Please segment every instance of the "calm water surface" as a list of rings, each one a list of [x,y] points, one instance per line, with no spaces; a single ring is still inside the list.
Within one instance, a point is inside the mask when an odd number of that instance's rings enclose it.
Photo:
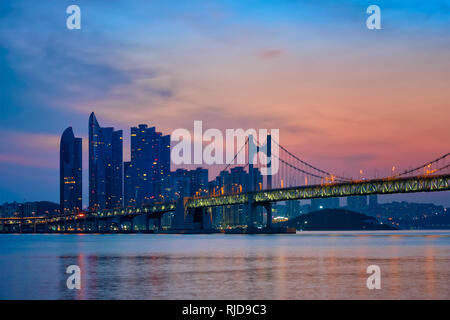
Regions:
[[[149,234],[121,235],[86,235],[34,234],[0,235],[0,299],[450,299],[450,231],[400,231],[396,232],[303,232],[292,235],[153,235]],[[82,290],[69,290],[66,286],[66,267],[73,264],[80,266],[82,273]],[[366,267],[373,264],[381,267],[381,290],[368,290],[366,286]]]

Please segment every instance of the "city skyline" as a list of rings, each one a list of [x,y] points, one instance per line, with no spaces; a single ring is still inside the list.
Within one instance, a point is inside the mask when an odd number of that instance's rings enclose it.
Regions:
[[[130,127],[129,140],[129,144],[124,147],[123,143],[125,139],[122,135],[123,130],[116,130],[112,127],[100,127],[95,115],[95,111],[90,113],[88,131],[89,133],[88,137],[96,135],[100,136],[100,139],[105,139],[105,137],[109,137],[110,151],[108,160],[111,161],[112,151],[112,143],[115,135],[116,145],[115,147],[116,151],[116,157],[120,157],[116,161],[116,165],[119,164],[118,168],[124,168],[116,173],[120,175],[114,179],[117,181],[122,181],[122,190],[115,193],[122,194],[118,203],[123,203],[124,206],[136,206],[136,202],[134,203],[126,202],[127,196],[126,197],[127,181],[126,182],[127,169],[129,175],[130,171],[129,165],[137,161],[133,159],[133,154],[135,154],[134,158],[136,158],[138,154],[135,150],[143,146],[139,141],[144,137],[150,137],[154,142],[154,138],[161,139],[165,143],[157,142],[161,145],[164,145],[170,148],[170,135],[164,135],[160,132],[157,132],[155,127],[149,127],[145,124],[140,124],[135,127]],[[233,170],[241,170],[245,167],[237,166],[231,168],[227,171],[221,171],[221,169],[217,169],[218,165],[207,166],[199,165],[179,165],[175,166],[174,164],[171,170],[170,151],[164,158],[168,158],[168,166],[163,164],[158,164],[161,168],[161,175],[163,171],[166,176],[170,173],[171,176],[175,175],[178,173],[187,174],[198,172],[198,170],[204,170],[206,173],[206,180],[210,186],[217,185],[217,182],[225,178],[221,175],[224,173],[231,177],[233,176]],[[84,138],[78,138],[74,136],[72,127],[68,127],[61,135],[60,150],[60,199],[63,199],[63,192],[61,188],[63,179],[62,166],[63,157],[62,152],[63,149],[67,149],[67,144],[72,144],[72,148],[81,148],[82,142]],[[89,184],[82,187],[83,193],[87,195],[85,198],[83,195],[83,204],[80,208],[85,209],[94,208],[90,202],[93,189],[99,189]],[[417,197],[417,194],[407,195],[385,195],[379,196],[381,203],[387,203],[392,200],[395,201],[408,201],[408,198],[412,198]],[[89,172],[91,167],[88,160],[88,168],[83,171],[81,165],[79,169],[81,175],[85,175],[90,176]],[[336,200],[339,198],[331,198],[327,200],[314,199],[318,203],[335,203],[330,201]],[[153,186],[148,187],[148,194],[151,194],[157,198],[153,185],[154,181],[152,183],[148,182]],[[123,205],[108,206],[104,203],[97,207],[106,209],[111,208],[117,208],[122,206]],[[254,183],[256,187],[262,178],[259,172],[255,167],[255,169],[259,177]],[[87,153],[91,153],[90,147],[92,138],[89,138],[88,141],[83,142],[88,144]],[[129,151],[129,157],[132,161],[124,161],[126,154],[124,150]],[[76,157],[85,157],[87,156],[82,156],[83,152],[79,152],[82,150],[76,150],[75,153],[77,153]],[[149,164],[148,171],[152,172],[155,170],[150,161]],[[352,207],[358,207],[347,201],[347,206]],[[137,132],[148,132],[141,136],[137,136]],[[437,202],[438,205],[449,206],[445,202],[441,203]],[[28,201],[36,201],[49,200],[47,199],[39,199],[35,200],[25,200]],[[358,202],[358,197],[352,197],[354,201]],[[236,192],[236,190],[228,189],[227,192]],[[117,141],[120,141],[120,147],[117,149]],[[248,189],[245,186],[246,181],[242,186],[244,186],[244,191]],[[139,183],[133,182],[133,185],[139,185]],[[425,203],[431,203],[434,201],[425,201]],[[341,201],[340,206],[346,206]],[[105,169],[108,167],[106,163],[104,163]],[[110,180],[109,184],[113,184],[113,180]],[[310,204],[315,207],[314,201]],[[192,196],[193,194],[190,195],[186,194],[183,196]],[[14,202],[18,200],[14,200],[12,201],[5,201],[8,202]],[[430,196],[430,194],[423,194],[426,196]],[[449,192],[443,192],[442,195]],[[148,200],[153,199],[154,198],[147,198]],[[331,205],[330,207],[335,207],[335,205]],[[76,179],[83,180],[82,178],[78,178]],[[105,153],[104,149],[101,153]],[[233,178],[230,183],[235,180]],[[105,196],[107,192],[103,192]],[[142,201],[142,205],[146,202]],[[73,156],[74,151],[71,151]],[[86,186],[87,191],[84,191]],[[247,175],[246,171],[243,172]],[[97,128],[94,130],[91,128]],[[169,145],[166,145],[168,141]],[[63,147],[63,143],[66,145]],[[154,147],[152,147],[152,153]],[[142,160],[148,160],[147,158]],[[170,187],[174,187],[171,184]],[[111,199],[111,193],[109,197]],[[77,187],[79,188],[78,182]],[[118,173],[122,172],[122,174]]]
[[[333,312],[350,313],[346,306],[353,301],[450,301],[450,0],[171,0],[43,0],[0,1],[0,300],[17,307],[17,301],[96,301],[138,300],[172,318],[224,318],[257,317],[276,319],[305,313],[305,302],[318,314],[317,302],[344,301]]]
[[[179,127],[190,129],[194,120],[203,120],[208,127],[225,128],[279,128],[282,142],[314,164],[337,172],[357,176],[360,169],[371,177],[375,168],[382,177],[394,166],[403,170],[423,163],[448,152],[448,105],[450,98],[445,86],[449,81],[449,43],[445,33],[450,24],[450,12],[443,1],[428,3],[413,1],[406,6],[380,1],[383,12],[383,30],[376,34],[365,29],[366,5],[363,1],[347,1],[337,8],[326,2],[327,11],[311,3],[284,3],[280,5],[267,1],[257,8],[235,2],[226,5],[213,2],[207,5],[194,1],[174,9],[157,2],[125,5],[119,2],[115,10],[108,11],[108,4],[80,2],[85,20],[79,33],[65,30],[65,3],[28,8],[26,3],[2,4],[4,15],[0,21],[0,63],[2,91],[1,104],[0,172],[4,178],[0,185],[0,201],[58,200],[58,142],[62,131],[71,125],[83,140],[83,167],[87,168],[87,148],[86,115],[93,110],[106,124],[123,129],[142,123],[157,127],[166,134]],[[432,195],[413,195],[408,198],[450,205],[448,193]],[[129,136],[124,134],[124,161],[129,161]],[[88,198],[87,193],[88,174],[83,175],[84,200]],[[132,22],[118,19],[129,15],[136,17]]]

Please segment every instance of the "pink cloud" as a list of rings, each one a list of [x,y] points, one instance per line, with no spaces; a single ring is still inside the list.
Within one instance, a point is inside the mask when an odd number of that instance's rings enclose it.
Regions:
[[[129,134],[129,127],[144,122],[167,134],[178,128],[192,129],[193,120],[202,120],[209,128],[280,128],[280,142],[294,153],[305,156],[310,161],[331,170],[359,172],[359,169],[399,166],[404,168],[425,162],[448,151],[449,121],[448,105],[450,100],[450,92],[445,86],[450,80],[448,49],[425,50],[412,42],[408,45],[400,44],[394,39],[386,40],[381,44],[362,39],[356,44],[346,39],[339,42],[333,39],[306,39],[302,42],[274,37],[267,44],[267,37],[256,35],[250,39],[231,43],[210,41],[198,38],[190,42],[177,42],[176,50],[160,47],[150,55],[147,51],[126,52],[117,62],[117,68],[155,68],[159,71],[151,78],[136,77],[126,84],[117,85],[100,97],[77,101],[70,105],[70,110],[87,115],[94,110],[102,124],[124,129],[125,142]],[[279,49],[260,51],[262,47],[280,48],[289,45],[289,55]],[[362,154],[373,155],[372,159],[357,158]],[[171,92],[166,95],[154,92]],[[128,158],[128,150],[123,157]]]
[[[9,131],[7,133],[3,131],[0,134],[0,145],[2,148],[3,152],[0,156],[0,162],[40,168],[57,168],[59,159],[59,136],[55,135]]]
[[[55,165],[54,161],[48,161],[48,159],[43,159],[36,155],[34,156],[29,156],[9,154],[0,154],[0,163],[6,163],[19,165],[24,166],[42,168],[47,168],[54,169]]]
[[[258,52],[257,56],[261,59],[265,60],[269,60],[280,56],[284,54],[284,50],[274,49],[272,50],[267,50],[259,52]]]

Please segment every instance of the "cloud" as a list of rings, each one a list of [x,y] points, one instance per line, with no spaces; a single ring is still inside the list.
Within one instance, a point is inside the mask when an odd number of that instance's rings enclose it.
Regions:
[[[0,162],[3,163],[17,164],[23,166],[42,168],[59,168],[59,136],[26,132],[19,132],[0,130],[0,148],[2,152],[0,155]]]
[[[0,138],[3,161],[34,165],[51,165],[58,170],[58,137],[66,127],[73,126],[76,135],[86,137],[89,112],[95,111],[102,125],[123,129],[126,143],[129,127],[146,122],[167,134],[177,128],[191,128],[194,120],[202,120],[208,128],[280,128],[281,143],[292,151],[325,168],[355,171],[354,162],[376,167],[425,162],[430,156],[447,152],[449,131],[448,105],[450,94],[446,87],[450,80],[450,42],[445,33],[449,25],[448,5],[441,1],[430,3],[415,1],[407,6],[380,1],[384,16],[389,22],[380,33],[365,30],[365,5],[358,1],[332,2],[264,1],[257,7],[242,1],[222,3],[198,1],[182,1],[174,7],[161,2],[135,1],[115,1],[113,6],[110,2],[80,0],[83,20],[81,31],[68,31],[65,27],[65,1],[53,6],[44,3],[37,6],[18,1],[0,5],[0,84],[4,90],[0,92],[2,135],[11,139]],[[426,12],[427,19],[414,19],[422,14],[418,11]]]
[[[258,57],[264,60],[270,60],[278,57],[284,54],[284,51],[279,49],[273,49],[271,50],[266,50],[262,51],[257,54]]]
[[[8,154],[0,154],[0,163],[14,164],[22,166],[30,167],[43,168],[55,168],[55,162],[53,161],[47,161],[35,155],[31,156],[20,155]]]

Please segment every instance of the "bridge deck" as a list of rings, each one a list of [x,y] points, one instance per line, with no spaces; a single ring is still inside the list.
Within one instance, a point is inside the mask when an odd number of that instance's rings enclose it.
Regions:
[[[428,176],[388,179],[371,180],[329,184],[306,186],[267,190],[230,195],[198,198],[190,199],[186,204],[186,208],[194,208],[241,204],[246,204],[251,196],[254,203],[260,203],[317,198],[340,197],[363,195],[405,193],[446,191],[450,189],[450,175],[441,175],[439,176]]]
[[[240,204],[245,204],[249,202],[249,198],[255,204],[263,204],[268,202],[335,197],[342,197],[362,195],[426,192],[433,192],[450,190],[450,175],[441,175],[437,176],[425,176],[402,178],[359,181],[318,185],[294,187],[288,188],[267,190],[243,193],[231,195],[212,196],[199,198],[191,198],[186,201],[185,207],[189,209]],[[74,220],[90,218],[104,218],[126,216],[131,216],[144,214],[151,217],[157,217],[166,212],[175,211],[176,207],[176,202],[172,201],[170,202],[157,204],[144,208],[113,210],[106,210],[82,214],[65,215],[45,217],[0,218],[0,222],[8,224],[23,223],[36,223],[57,222],[67,220]]]

